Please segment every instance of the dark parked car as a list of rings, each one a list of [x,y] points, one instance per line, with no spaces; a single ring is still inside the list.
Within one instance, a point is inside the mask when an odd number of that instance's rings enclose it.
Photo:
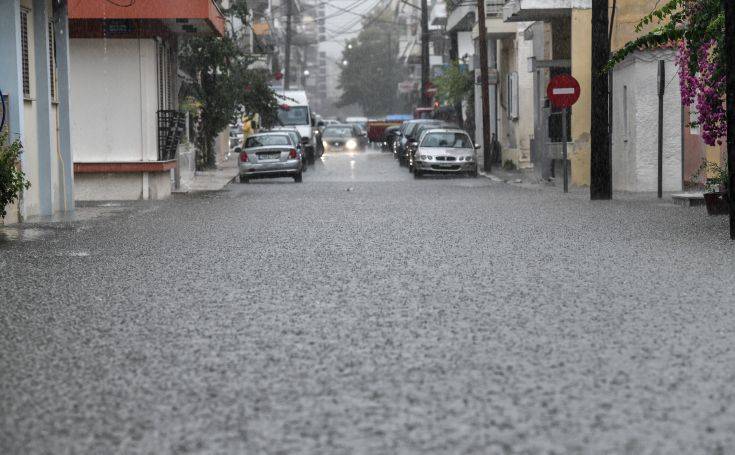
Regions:
[[[402,125],[395,125],[389,127],[384,130],[381,146],[382,151],[393,151],[393,143],[399,138],[398,134]]]
[[[439,127],[443,125],[443,122],[431,119],[418,119],[405,122],[399,142],[397,150],[398,159],[401,166],[405,166],[409,165],[411,149],[415,152],[416,144],[418,140],[418,135],[420,127]]]

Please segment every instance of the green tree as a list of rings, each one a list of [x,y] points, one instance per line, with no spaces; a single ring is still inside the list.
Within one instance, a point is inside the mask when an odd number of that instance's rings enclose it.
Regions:
[[[435,78],[433,82],[437,88],[437,97],[441,102],[456,105],[468,99],[474,90],[474,81],[473,74],[462,67],[458,61],[454,61],[447,69],[442,76]]]
[[[353,104],[359,105],[367,116],[388,114],[396,110],[398,101],[397,92],[398,83],[403,79],[404,71],[402,66],[398,64],[398,34],[392,32],[393,24],[387,24],[388,19],[379,18],[371,18],[367,20],[365,28],[360,32],[357,38],[349,41],[343,52],[342,70],[339,79],[339,86],[343,91],[337,106],[345,106]]]
[[[200,118],[201,122],[200,133],[197,138],[197,165],[199,169],[212,167],[215,163],[214,141],[217,135],[228,126],[240,109],[253,113],[260,113],[265,123],[272,122],[276,115],[278,104],[274,93],[268,84],[268,75],[264,71],[250,69],[251,57],[247,56],[238,45],[239,40],[233,28],[229,28],[224,37],[214,36],[190,37],[183,42],[179,54],[180,66],[195,79],[184,87],[184,94],[192,98],[201,106]],[[230,19],[239,19],[246,24],[247,4],[245,0],[235,0],[230,8],[223,11]]]

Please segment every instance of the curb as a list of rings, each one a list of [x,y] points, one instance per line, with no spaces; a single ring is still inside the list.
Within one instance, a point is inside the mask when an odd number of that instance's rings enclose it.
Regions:
[[[507,181],[500,178],[492,174],[487,174],[487,173],[483,171],[479,171],[478,174],[484,177],[489,179],[494,182],[499,183],[508,183]]]

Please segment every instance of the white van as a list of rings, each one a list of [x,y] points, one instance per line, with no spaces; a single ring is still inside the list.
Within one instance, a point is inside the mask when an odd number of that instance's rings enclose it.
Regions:
[[[306,92],[302,90],[292,90],[288,91],[280,91],[276,93],[279,100],[279,105],[278,118],[281,125],[286,126],[295,127],[301,135],[305,151],[309,160],[313,162],[317,148],[316,145],[316,128],[312,121],[312,117]]]

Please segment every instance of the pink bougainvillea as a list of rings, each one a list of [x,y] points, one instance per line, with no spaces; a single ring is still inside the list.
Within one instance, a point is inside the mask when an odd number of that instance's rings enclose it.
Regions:
[[[607,68],[609,70],[639,49],[653,49],[670,46],[673,42],[679,44],[677,63],[679,69],[682,104],[698,111],[698,122],[703,140],[710,145],[721,144],[726,137],[727,127],[725,99],[726,76],[724,68],[725,15],[722,0],[667,0],[656,3],[656,8],[641,19],[634,30],[642,35],[628,43],[614,54]]]
[[[724,97],[726,80],[725,75],[719,69],[720,62],[716,39],[708,39],[695,46],[685,40],[680,40],[677,58],[677,65],[679,69],[681,96],[682,102],[685,106],[694,108],[698,113],[698,121],[703,141],[709,145],[721,144],[727,133],[727,121],[725,101]],[[717,7],[701,1],[687,0],[683,2],[685,16],[690,26],[701,23],[699,16],[703,16],[709,10]],[[696,60],[696,72],[691,68]],[[697,55],[692,55],[693,47]]]
[[[713,50],[717,43],[712,40],[705,43],[699,48],[697,56],[698,72],[693,75],[690,66],[691,52],[685,41],[680,43],[677,60],[677,64],[679,68],[680,84],[682,103],[688,107],[694,107],[698,113],[698,121],[701,131],[701,136],[704,142],[709,145],[714,145],[727,135],[727,120],[724,100],[722,95],[726,81],[724,75],[718,72]]]

